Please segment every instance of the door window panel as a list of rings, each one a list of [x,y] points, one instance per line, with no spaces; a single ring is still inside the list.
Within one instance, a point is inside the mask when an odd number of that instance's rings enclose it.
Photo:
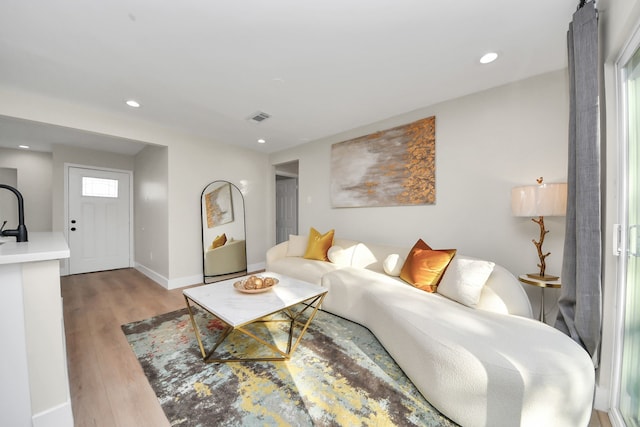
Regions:
[[[116,198],[118,197],[118,180],[92,177],[82,177],[82,196],[87,197],[93,197]]]

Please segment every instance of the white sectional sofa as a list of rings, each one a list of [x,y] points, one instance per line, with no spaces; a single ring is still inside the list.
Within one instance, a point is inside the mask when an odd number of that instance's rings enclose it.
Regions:
[[[532,319],[531,307],[525,292],[515,277],[501,266],[495,265],[481,292],[480,299],[475,307],[464,305],[436,293],[428,293],[384,272],[383,263],[390,254],[398,254],[403,260],[411,249],[369,244],[350,240],[335,239],[331,251],[333,262],[304,259],[292,243],[284,242],[270,249],[266,257],[267,270],[326,286],[329,290],[322,309],[359,323],[371,330],[428,401],[449,418],[464,427],[531,426],[587,426],[591,415],[594,389],[594,367],[586,351],[564,334],[549,326]],[[293,236],[297,247],[305,236]],[[454,259],[472,259],[458,254]]]

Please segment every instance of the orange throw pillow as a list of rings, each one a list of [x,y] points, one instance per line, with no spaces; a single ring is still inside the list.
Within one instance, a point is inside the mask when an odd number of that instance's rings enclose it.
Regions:
[[[215,248],[223,246],[227,242],[227,238],[225,233],[223,233],[223,234],[216,237],[213,241],[210,247],[210,249],[215,249]]]
[[[333,245],[334,233],[333,229],[322,235],[311,226],[306,252],[302,258],[325,261],[329,261],[327,254],[330,247]]]
[[[434,250],[420,238],[409,253],[400,273],[400,278],[414,286],[427,292],[435,292],[445,270],[456,253],[457,249]]]

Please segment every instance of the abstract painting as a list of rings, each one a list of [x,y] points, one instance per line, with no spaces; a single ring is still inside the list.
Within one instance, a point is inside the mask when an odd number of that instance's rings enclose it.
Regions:
[[[331,145],[331,201],[334,208],[414,205],[435,204],[435,115],[411,123]]]
[[[228,223],[233,221],[233,206],[231,192],[231,187],[229,183],[225,183],[205,195],[205,199],[207,223],[207,227],[209,228]]]

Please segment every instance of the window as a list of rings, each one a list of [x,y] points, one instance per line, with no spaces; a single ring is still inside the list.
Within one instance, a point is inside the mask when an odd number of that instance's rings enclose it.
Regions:
[[[116,198],[118,197],[118,180],[89,177],[82,177],[82,196],[87,197],[93,197]]]

